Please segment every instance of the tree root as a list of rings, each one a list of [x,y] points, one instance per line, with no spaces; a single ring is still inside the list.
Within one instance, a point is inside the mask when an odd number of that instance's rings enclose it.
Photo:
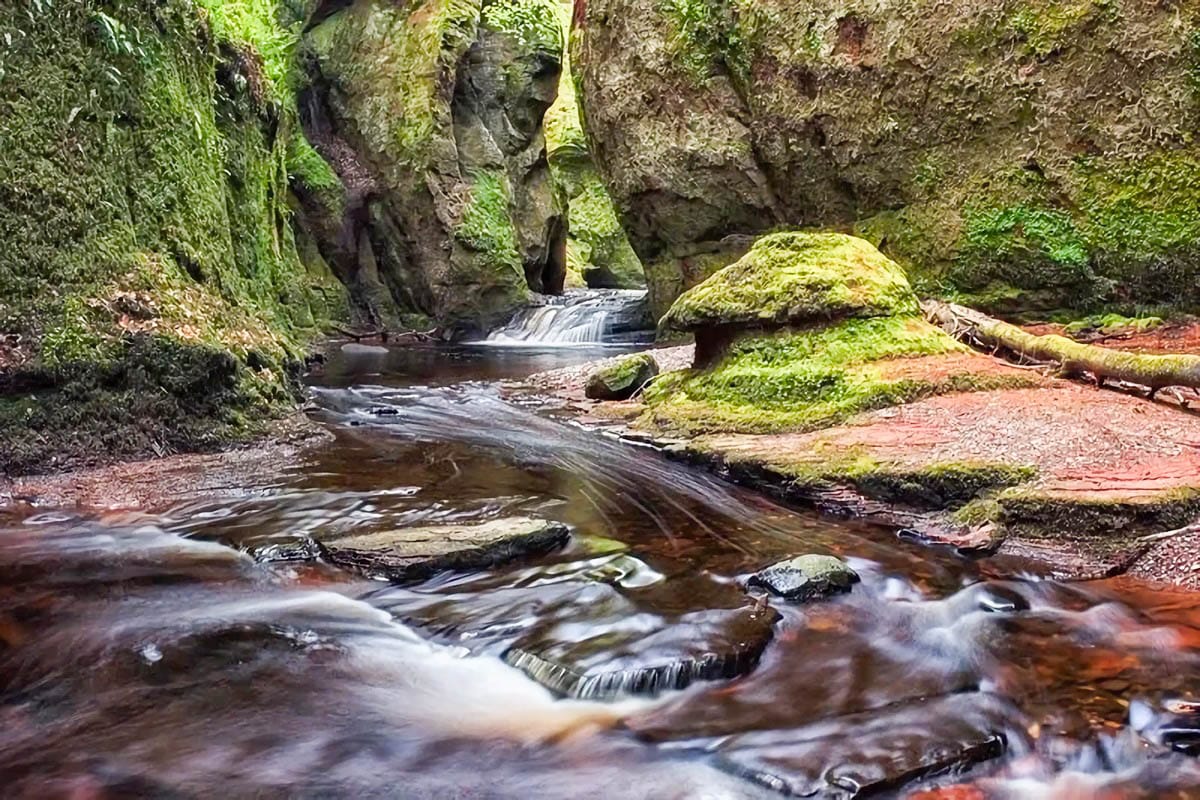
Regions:
[[[1164,388],[1176,386],[1200,389],[1200,356],[1184,354],[1155,355],[1135,353],[1082,344],[1062,336],[1052,335],[1038,336],[969,308],[934,300],[922,302],[922,309],[929,320],[962,341],[995,351],[1005,351],[1027,361],[1045,364],[1057,364],[1065,375],[1076,377],[1089,373],[1100,387],[1109,381],[1136,385],[1147,389],[1149,399],[1153,399]]]
[[[434,341],[436,334],[437,328],[426,331],[406,331],[394,332],[383,329],[367,331],[354,331],[337,324],[330,327],[333,331],[357,342],[367,339],[373,339],[378,338],[381,342],[396,341]]]

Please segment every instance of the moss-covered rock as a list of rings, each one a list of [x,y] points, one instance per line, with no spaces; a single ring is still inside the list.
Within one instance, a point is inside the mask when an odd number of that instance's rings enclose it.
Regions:
[[[585,387],[585,395],[590,399],[610,401],[615,400],[627,400],[643,389],[659,372],[659,367],[653,356],[647,353],[641,353],[628,356],[598,368],[589,377]]]
[[[589,0],[580,10],[573,46],[592,152],[643,261],[675,272],[680,291],[696,282],[679,267],[690,254],[716,248],[723,236],[809,226],[855,230],[909,269],[919,290],[963,298],[970,304],[1014,310],[1158,303],[1191,307],[1199,303],[1200,155],[1195,132],[1200,121],[1196,44],[1200,5],[1129,0],[902,0],[830,2],[823,0]],[[651,277],[651,284],[670,288],[670,278]]]
[[[243,4],[181,0],[52,4],[17,0],[0,8],[0,199],[0,438],[0,471],[29,471],[53,466],[154,452],[211,447],[244,438],[287,409],[296,397],[293,372],[305,339],[347,308],[344,289],[322,264],[300,260],[288,206],[289,144],[299,132],[287,64],[300,27],[282,23],[274,3]]]
[[[556,0],[434,0],[405,4],[373,0],[354,0],[324,18],[304,37],[314,86],[301,103],[310,140],[332,163],[346,189],[344,205],[324,227],[316,245],[383,323],[391,323],[408,312],[426,314],[451,327],[485,327],[504,318],[525,301],[530,291],[560,292],[565,278],[565,226],[547,162],[541,122],[557,93],[563,46]],[[318,202],[313,215],[329,217]]]
[[[835,233],[780,233],[760,238],[743,258],[723,269],[681,296],[662,319],[662,326],[689,333],[712,327],[775,328],[852,317],[872,317],[915,314],[919,311],[915,296],[902,269],[868,242],[854,237]]]
[[[578,106],[574,79],[570,71],[569,58],[565,56],[557,99],[546,115],[545,130],[550,166],[557,187],[562,195],[568,218],[566,252],[568,272],[590,287],[619,289],[640,288],[646,283],[641,263],[629,242],[607,191],[591,159]],[[558,4],[564,33],[569,32],[572,5],[569,1]]]
[[[785,234],[766,235],[752,246],[746,256],[682,295],[663,319],[663,325],[696,334],[696,369],[664,375],[648,388],[646,424],[679,433],[728,432],[760,433],[810,430],[838,423],[859,412],[905,403],[938,394],[1013,386],[1014,377],[984,370],[938,368],[906,370],[897,363],[968,353],[969,349],[923,318],[903,271],[866,242],[843,234]]]

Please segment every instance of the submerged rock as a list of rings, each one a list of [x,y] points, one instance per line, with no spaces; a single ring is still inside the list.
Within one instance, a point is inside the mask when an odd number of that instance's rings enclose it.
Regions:
[[[723,739],[718,748],[718,766],[790,796],[827,798],[834,800],[862,797],[886,790],[894,790],[923,777],[962,770],[1002,755],[1007,750],[1007,737],[1014,735],[1016,715],[1012,708],[994,696],[983,694],[956,695],[839,717],[793,730],[753,732]]]
[[[565,544],[569,534],[568,528],[560,523],[530,518],[507,518],[476,524],[423,526],[344,537],[320,543],[324,556],[333,564],[372,576],[380,576],[397,581],[415,580],[446,570],[470,570],[483,569],[523,556],[547,552]]]
[[[1130,725],[1141,738],[1154,744],[1193,756],[1200,756],[1200,700],[1184,698],[1167,698],[1157,702],[1138,700],[1131,704],[1129,714]]]
[[[642,353],[626,357],[597,369],[589,376],[585,389],[585,394],[589,399],[612,401],[628,400],[645,387],[659,372],[659,366],[651,354]]]
[[[536,567],[513,574],[491,574],[472,579],[470,591],[461,581],[444,590],[393,590],[378,602],[397,618],[447,644],[467,647],[473,652],[501,655],[507,662],[556,693],[576,698],[607,699],[626,694],[650,695],[687,686],[698,681],[732,679],[752,672],[772,638],[778,615],[772,608],[752,603],[739,586],[704,575],[665,576],[628,553],[618,552],[566,564]]]
[[[773,626],[779,616],[773,609],[749,607],[703,610],[683,615],[666,626],[646,629],[654,620],[653,616],[636,614],[615,616],[603,629],[603,634],[578,641],[577,622],[567,621],[546,627],[519,641],[505,653],[505,660],[554,692],[582,699],[605,699],[627,694],[652,694],[685,688],[696,681],[730,679],[746,674],[755,668],[773,634]]]
[[[788,600],[807,601],[850,591],[853,584],[860,580],[859,576],[841,560],[835,557],[819,555],[804,555],[772,566],[756,574],[749,579],[749,585],[761,587]]]

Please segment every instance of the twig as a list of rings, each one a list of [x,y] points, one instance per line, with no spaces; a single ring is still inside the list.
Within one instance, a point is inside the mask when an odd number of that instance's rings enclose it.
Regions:
[[[1200,533],[1200,519],[1198,521],[1182,528],[1150,535],[1139,538],[1138,542],[1155,542],[1186,535]]]

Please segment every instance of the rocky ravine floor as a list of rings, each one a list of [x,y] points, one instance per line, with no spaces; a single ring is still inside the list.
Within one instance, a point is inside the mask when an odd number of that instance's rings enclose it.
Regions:
[[[585,424],[616,425],[623,435],[654,442],[674,456],[704,463],[744,482],[793,499],[914,529],[925,537],[968,549],[992,550],[1035,557],[1050,563],[1057,576],[1079,578],[1123,573],[1200,590],[1200,533],[1147,543],[1140,540],[1147,534],[1182,527],[1200,517],[1200,415],[1171,397],[1152,402],[1138,396],[1042,375],[1033,388],[951,394],[858,415],[843,424],[805,433],[702,435],[685,441],[657,435],[641,416],[645,408],[638,400],[618,403],[586,401],[582,390],[593,365],[539,374],[528,381],[535,390],[561,398],[582,412]],[[979,500],[958,506],[957,514],[923,501],[924,489],[936,494],[943,471],[965,463],[1013,467],[1003,484],[981,490]],[[687,345],[653,351],[663,372],[689,366],[693,349]],[[980,353],[952,357],[975,360],[972,369],[1018,372],[1018,368]],[[903,370],[922,372],[947,369],[946,358],[904,359]],[[873,465],[869,476],[860,469],[864,463]]]

